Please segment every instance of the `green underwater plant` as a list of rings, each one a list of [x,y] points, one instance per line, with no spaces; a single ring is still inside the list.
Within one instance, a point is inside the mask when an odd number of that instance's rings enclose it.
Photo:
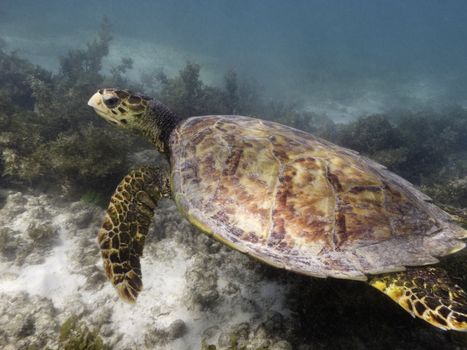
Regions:
[[[201,66],[191,62],[187,62],[184,68],[180,70],[177,76],[173,77],[169,77],[161,70],[156,71],[144,85],[158,88],[152,91],[153,95],[177,114],[183,117],[214,114],[245,114],[249,115],[256,114],[266,115],[266,111],[259,92],[253,83],[246,80],[239,80],[237,73],[233,70],[228,70],[224,77],[224,84],[220,87],[213,86],[205,84],[200,78]]]
[[[224,96],[225,104],[229,114],[237,114],[239,110],[239,104],[240,100],[237,73],[232,69],[226,73],[224,77],[225,91]]]
[[[222,114],[226,113],[227,108],[224,104],[222,90],[205,85],[200,78],[200,71],[201,67],[197,64],[188,62],[184,68],[179,72],[178,76],[171,78],[161,76],[161,88],[157,96],[164,103],[174,109],[174,112],[181,116],[187,117],[196,115],[211,114],[217,113]]]
[[[449,178],[443,183],[435,183],[430,185],[426,185],[422,187],[423,191],[439,202],[450,205],[460,208],[467,208],[467,177],[465,176],[460,178]]]
[[[91,331],[84,323],[80,321],[76,315],[72,315],[61,325],[59,337],[60,349],[67,350],[104,350],[109,349],[104,343],[102,339],[96,331]]]
[[[132,68],[133,62],[131,58],[122,58],[121,63],[111,68],[109,76],[102,73],[102,61],[108,54],[112,38],[109,21],[104,19],[96,39],[87,44],[84,49],[73,49],[61,58],[58,73],[52,74],[3,49],[0,50],[0,180],[3,184],[18,186],[31,186],[45,190],[54,190],[74,196],[84,192],[100,193],[104,196],[110,194],[118,180],[129,167],[128,155],[145,147],[141,142],[108,129],[101,120],[97,119],[84,102],[95,88],[103,84],[133,86],[124,75]],[[201,66],[188,62],[178,75],[170,78],[159,72],[152,83],[158,85],[156,95],[183,116],[215,113],[226,114],[246,109],[243,96],[248,96],[248,108],[261,105],[254,101],[256,94],[250,84],[238,83],[235,71],[228,71],[223,89],[204,84],[200,77]],[[135,89],[142,85],[132,84]]]
[[[373,154],[379,151],[391,149],[400,142],[397,130],[384,115],[374,115],[368,117],[360,118],[354,122],[344,126],[339,136],[339,143],[349,148],[354,149],[366,154]]]
[[[126,169],[128,152],[137,148],[130,138],[108,131],[102,122],[96,119],[84,102],[95,86],[114,79],[123,82],[122,74],[131,67],[131,60],[123,59],[122,64],[114,68],[110,77],[105,77],[101,72],[103,58],[108,54],[111,38],[109,22],[104,19],[97,38],[89,43],[85,49],[74,49],[60,59],[60,68],[57,74],[49,73],[4,50],[0,52],[0,181],[10,184],[63,191],[73,194],[88,190],[109,193],[115,182]]]
[[[93,204],[98,205],[102,207],[104,207],[107,203],[106,204],[107,198],[101,193],[103,192],[91,191],[87,191],[80,197],[80,201],[89,204]]]

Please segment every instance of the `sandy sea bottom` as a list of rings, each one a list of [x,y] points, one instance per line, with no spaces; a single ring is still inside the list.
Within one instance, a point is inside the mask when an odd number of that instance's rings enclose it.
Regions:
[[[2,190],[3,206],[0,210],[0,347],[7,349],[25,349],[32,345],[54,349],[65,346],[58,338],[64,321],[73,316],[91,331],[96,331],[107,345],[114,349],[198,349],[211,343],[219,349],[240,348],[291,349],[352,348],[365,349],[384,348],[390,343],[399,348],[430,349],[450,348],[455,349],[467,348],[467,339],[464,335],[439,331],[412,318],[377,292],[358,282],[310,279],[267,267],[221,245],[199,232],[180,216],[171,201],[163,202],[149,234],[142,263],[144,289],[135,306],[120,302],[104,275],[95,238],[103,213],[101,208],[82,202],[62,202],[60,198]]]

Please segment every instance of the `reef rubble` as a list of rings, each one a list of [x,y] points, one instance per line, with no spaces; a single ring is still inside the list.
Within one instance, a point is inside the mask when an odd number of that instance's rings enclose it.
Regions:
[[[263,325],[285,321],[288,311],[283,304],[286,284],[264,279],[259,268],[250,259],[215,242],[201,234],[179,215],[173,203],[168,201],[162,204],[148,238],[142,263],[144,278],[144,290],[136,305],[129,305],[119,300],[104,275],[95,238],[104,210],[92,204],[81,202],[68,203],[47,195],[32,195],[8,190],[0,214],[0,311],[0,347],[8,349],[35,348],[63,348],[58,332],[72,316],[91,332],[97,332],[105,345],[113,349],[198,349],[204,344],[215,344],[217,349],[229,348],[234,344],[244,344],[246,349],[277,345],[269,348],[288,349],[290,344]]]

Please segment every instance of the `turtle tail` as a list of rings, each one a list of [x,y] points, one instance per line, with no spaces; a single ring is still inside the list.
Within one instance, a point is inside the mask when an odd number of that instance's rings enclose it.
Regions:
[[[402,272],[386,274],[377,276],[370,280],[369,284],[387,295],[412,315],[422,319],[434,326],[444,330],[467,331],[467,295],[465,291],[450,280],[445,271],[439,268],[429,267],[419,267],[415,268],[407,268],[407,270]]]

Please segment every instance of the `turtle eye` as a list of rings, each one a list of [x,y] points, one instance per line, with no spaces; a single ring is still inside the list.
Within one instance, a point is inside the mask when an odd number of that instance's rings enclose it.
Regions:
[[[120,99],[119,98],[115,96],[112,96],[107,98],[105,96],[103,99],[104,104],[110,109],[111,109],[115,108],[118,104]]]

